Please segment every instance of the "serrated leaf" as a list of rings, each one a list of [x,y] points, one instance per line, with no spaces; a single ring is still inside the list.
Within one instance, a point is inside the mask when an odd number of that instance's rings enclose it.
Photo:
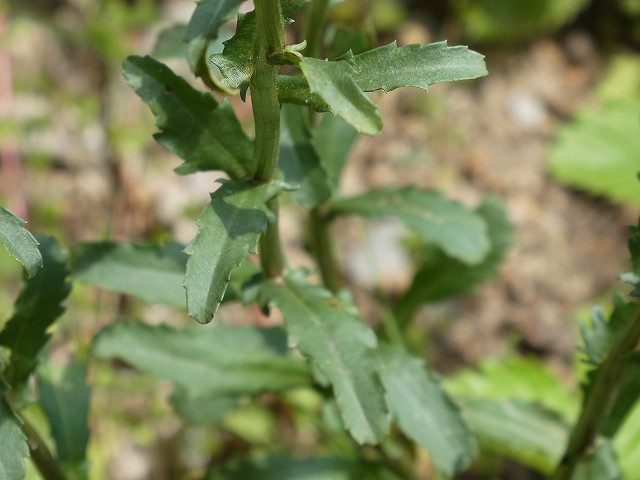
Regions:
[[[135,296],[150,302],[183,309],[186,305],[186,295],[183,285],[188,255],[182,252],[183,246],[176,243],[169,243],[164,246],[139,245],[110,242],[82,243],[73,249],[71,265],[74,279],[80,282],[98,286],[108,290]]]
[[[386,470],[384,466],[366,462],[337,457],[323,457],[304,459],[295,459],[278,456],[273,456],[260,459],[244,459],[233,461],[228,465],[221,468],[213,468],[203,480],[354,480],[358,479],[377,480],[398,480],[397,476]]]
[[[111,242],[81,243],[73,249],[71,264],[74,280],[116,292],[134,296],[149,302],[186,310],[186,294],[183,286],[188,257],[183,251],[184,245],[170,242],[164,246],[140,245]],[[246,261],[232,271],[230,281],[223,298],[223,302],[242,299],[244,285],[261,272],[260,268],[251,262]]]
[[[640,135],[638,127],[638,109],[635,103],[617,103],[598,109],[585,110],[577,114],[576,120],[561,129],[549,156],[549,170],[555,179],[597,195],[603,195],[616,202],[628,202],[640,206],[640,186],[636,176],[640,170]]]
[[[37,365],[39,353],[50,337],[48,330],[52,323],[65,311],[61,304],[69,294],[71,286],[67,279],[69,272],[66,264],[67,256],[52,237],[39,237],[41,253],[43,257],[43,267],[37,276],[25,281],[20,294],[15,304],[14,314],[0,333],[0,344],[11,349],[10,363],[4,377],[14,390],[20,391]]]
[[[189,314],[200,323],[207,323],[212,320],[222,300],[230,280],[231,272],[251,253],[256,253],[260,235],[266,230],[267,224],[272,214],[266,206],[266,201],[275,196],[281,187],[274,184],[256,184],[249,180],[226,182],[211,195],[211,203],[206,206],[196,222],[200,229],[197,235],[186,247],[184,251],[189,255],[184,283],[187,293],[187,305]]]
[[[606,358],[611,346],[620,332],[632,319],[637,309],[637,305],[633,302],[628,302],[618,295],[614,300],[614,309],[609,319],[606,319],[602,309],[596,306],[592,310],[592,314],[590,324],[583,322],[579,325],[584,344],[583,350],[589,363],[594,366],[598,365]]]
[[[20,420],[16,417],[4,396],[7,387],[0,383],[0,478],[10,480],[18,480],[24,478],[26,474],[24,459],[30,455],[26,438],[21,428]]]
[[[219,30],[225,23],[233,18],[239,6],[245,0],[201,0],[194,11],[187,27],[184,37],[185,41],[191,41],[200,38],[211,40],[217,38]]]
[[[92,353],[97,358],[118,358],[158,379],[171,381],[180,389],[179,395],[195,398],[208,396],[229,397],[258,394],[263,391],[278,391],[310,383],[310,377],[306,365],[295,358],[287,355],[286,336],[281,328],[262,329],[247,327],[228,327],[220,325],[210,328],[195,326],[178,330],[164,325],[155,327],[135,321],[121,321],[102,330],[95,338]]]
[[[281,110],[281,126],[279,167],[284,173],[285,183],[299,186],[299,188],[290,192],[291,196],[304,207],[310,209],[324,202],[330,197],[331,193],[326,171],[323,167],[319,156],[312,139],[312,135],[308,119],[307,111],[299,107],[284,105]]]
[[[369,135],[374,135],[382,129],[382,120],[376,106],[361,90],[354,80],[355,71],[347,61],[330,61],[304,57],[300,62],[299,66],[307,81],[311,92],[320,96],[327,104],[334,115],[339,115],[360,132]]]
[[[378,349],[381,366],[380,375],[384,387],[389,408],[403,433],[426,449],[432,462],[440,474],[446,477],[451,477],[468,466],[477,454],[477,446],[471,431],[462,417],[459,408],[451,399],[441,386],[438,377],[426,369],[422,361],[398,347],[382,344]]]
[[[383,189],[366,193],[357,197],[334,201],[330,204],[331,214],[356,214],[371,218],[393,217],[420,236],[423,241],[435,244],[447,254],[469,265],[477,265],[485,259],[490,250],[490,243],[485,222],[481,216],[468,210],[459,202],[447,199],[439,191],[419,190],[413,187],[396,189]]]
[[[331,385],[346,428],[358,443],[377,444],[388,431],[389,417],[384,398],[384,393],[377,374],[377,360],[375,356],[376,338],[375,333],[355,315],[351,306],[345,304],[324,288],[308,284],[297,276],[287,276],[285,287],[270,282],[263,287],[263,299],[273,306],[277,306],[282,312],[291,345],[310,358],[316,380],[323,385]]]
[[[490,250],[484,259],[477,265],[469,265],[447,255],[440,249],[430,249],[416,271],[411,286],[398,301],[394,309],[396,317],[401,323],[408,323],[417,309],[425,303],[437,302],[452,296],[471,292],[477,284],[487,280],[496,275],[500,264],[512,242],[513,230],[503,206],[497,199],[488,198],[474,211],[487,223],[490,246]]]
[[[244,14],[239,14],[235,36],[225,42],[222,53],[211,55],[208,61],[219,68],[222,75],[221,84],[226,89],[237,89],[249,80],[254,71],[258,37],[255,10]],[[281,5],[283,17],[287,18],[301,7],[308,0],[281,0]],[[289,22],[285,21],[285,25]]]
[[[42,266],[43,261],[38,246],[38,242],[28,230],[24,226],[26,222],[5,208],[0,207],[0,241],[11,256],[23,265],[29,278],[33,277]]]
[[[156,124],[161,131],[153,136],[156,141],[173,152],[184,160],[184,164],[175,169],[181,175],[203,170],[223,170],[232,178],[241,178],[249,174],[252,167],[253,143],[245,133],[228,102],[218,103],[212,95],[195,90],[185,80],[174,73],[165,65],[148,56],[143,57],[131,56],[124,63],[124,75],[128,83],[151,109],[156,118]]]
[[[465,399],[461,401],[465,418],[476,435],[481,447],[498,455],[513,459],[524,465],[531,467],[545,474],[553,472],[564,450],[568,436],[568,428],[554,416],[533,404],[516,400],[505,400],[499,401],[480,399]]]
[[[349,156],[352,147],[358,135],[357,131],[341,118],[331,115],[323,115],[315,130],[314,144],[317,152],[329,176],[329,181],[334,191],[337,190],[342,174],[343,169]]]
[[[487,71],[483,55],[468,49],[465,45],[449,47],[445,41],[425,45],[415,44],[398,47],[395,42],[354,56],[348,60],[355,72],[353,78],[360,88],[365,91],[372,91],[380,89],[390,91],[400,87],[417,87],[428,91],[429,85],[444,82],[471,79],[487,75]]]
[[[56,365],[49,362],[39,367],[37,373],[39,397],[39,401],[49,421],[53,438],[55,442],[58,461],[68,467],[81,467],[85,459],[90,433],[87,421],[90,403],[90,390],[85,382],[86,376],[86,367],[75,361],[65,366]]]

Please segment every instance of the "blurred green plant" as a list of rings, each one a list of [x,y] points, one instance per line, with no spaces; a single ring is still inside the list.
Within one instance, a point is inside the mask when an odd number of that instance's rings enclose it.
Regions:
[[[621,55],[612,59],[611,64],[597,90],[598,104],[578,111],[575,119],[561,128],[558,137],[549,154],[549,170],[553,177],[559,181],[597,195],[603,196],[615,202],[640,205],[640,194],[635,177],[640,171],[640,137],[637,130],[640,120],[640,57],[633,55]]]

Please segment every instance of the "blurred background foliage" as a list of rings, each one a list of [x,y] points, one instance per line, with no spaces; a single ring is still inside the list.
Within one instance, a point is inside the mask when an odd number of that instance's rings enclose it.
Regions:
[[[153,122],[121,80],[121,63],[127,54],[155,51],[160,57],[173,58],[185,52],[176,46],[195,4],[190,0],[4,0],[0,2],[0,202],[28,220],[30,230],[55,235],[68,247],[82,240],[121,239],[140,241],[188,240],[193,232],[192,220],[205,200],[212,177],[185,178],[168,173],[177,161],[152,143]],[[356,53],[401,36],[426,42],[447,38],[450,44],[467,44],[491,58],[519,51],[543,38],[562,43],[570,33],[581,32],[595,45],[603,67],[589,102],[576,111],[563,112],[563,122],[553,134],[544,160],[553,179],[607,202],[638,207],[640,195],[635,176],[640,169],[640,54],[640,0],[338,0],[330,15],[331,58],[353,49]],[[293,392],[283,400],[268,397],[241,408],[225,419],[223,429],[213,434],[207,427],[181,427],[168,405],[167,387],[122,365],[92,364],[92,438],[89,449],[90,479],[186,478],[206,468],[211,451],[219,462],[235,451],[249,450],[267,451],[295,427],[299,432],[280,448],[323,451],[317,439],[319,427],[299,412],[317,409],[322,400],[311,391]],[[466,367],[446,384],[453,393],[472,398],[518,398],[536,402],[568,421],[576,415],[577,378],[561,378],[534,355],[524,358],[516,352],[520,345],[515,341],[504,359]],[[86,361],[94,332],[112,320],[114,311],[181,325],[189,321],[170,310],[145,307],[128,298],[100,293],[76,284],[65,319],[57,328],[50,352],[54,363],[72,354]],[[10,317],[20,278],[19,268],[2,252],[0,260],[0,323]],[[637,472],[640,464],[637,439],[640,411],[636,408],[615,444],[627,472]],[[405,110],[433,117],[436,124],[441,100],[411,102]],[[484,460],[475,478],[500,478],[496,460]],[[321,433],[346,450],[353,448],[337,426],[334,431]],[[49,428],[42,413],[34,408],[26,414],[46,434]],[[239,117],[251,128],[246,104],[235,102]],[[431,334],[435,344],[442,342],[440,333]],[[175,67],[188,76],[185,62]],[[417,24],[423,26],[416,36],[411,28]],[[446,132],[447,140],[458,141],[453,133]],[[325,409],[322,414],[330,420],[333,413]],[[520,472],[520,478],[540,478]],[[144,177],[145,189],[135,182]],[[31,469],[29,478],[39,478]]]

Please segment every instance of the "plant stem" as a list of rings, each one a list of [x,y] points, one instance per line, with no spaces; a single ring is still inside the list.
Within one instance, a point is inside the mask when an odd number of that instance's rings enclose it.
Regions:
[[[310,211],[309,221],[312,247],[312,252],[318,264],[323,283],[329,290],[335,293],[339,291],[343,286],[343,281],[338,262],[336,258],[332,233],[330,229],[330,221],[324,216],[318,207]]]
[[[284,31],[282,13],[279,0],[256,0],[255,4],[259,49],[254,73],[250,82],[252,106],[255,123],[254,170],[254,180],[267,183],[273,179],[278,164],[280,133],[280,110],[276,82],[279,67],[268,62],[269,55],[284,51]],[[278,221],[278,198],[268,201],[268,206],[275,214],[276,222],[268,224],[266,232],[260,239],[260,256],[263,269],[268,279],[281,275],[284,265],[284,259],[279,238]]]
[[[329,2],[329,0],[312,0],[312,1],[307,12],[304,33],[304,37],[307,42],[307,46],[305,50],[305,55],[317,57],[322,53],[322,40]]]
[[[42,439],[38,433],[30,423],[23,418],[22,430],[26,436],[31,458],[44,480],[66,480],[65,476],[62,472],[58,464]]]
[[[598,370],[585,405],[579,418],[571,433],[566,451],[551,480],[570,480],[579,461],[593,446],[597,435],[603,422],[608,416],[617,398],[624,375],[626,364],[640,340],[640,306],[626,327],[621,331],[611,347],[608,355]]]

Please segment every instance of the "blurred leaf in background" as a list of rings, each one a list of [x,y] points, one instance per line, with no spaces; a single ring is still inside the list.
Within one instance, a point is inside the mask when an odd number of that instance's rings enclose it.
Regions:
[[[525,40],[540,34],[551,32],[572,20],[589,2],[589,0],[478,0],[451,0],[453,5],[460,19],[465,36],[474,41],[512,41]]]
[[[549,162],[549,171],[558,181],[574,186],[596,195],[601,195],[615,202],[640,205],[640,187],[636,178],[640,170],[640,56],[634,55],[615,56],[597,91],[601,104],[586,108],[577,113],[575,120],[567,124],[559,131],[556,143],[551,148]]]

